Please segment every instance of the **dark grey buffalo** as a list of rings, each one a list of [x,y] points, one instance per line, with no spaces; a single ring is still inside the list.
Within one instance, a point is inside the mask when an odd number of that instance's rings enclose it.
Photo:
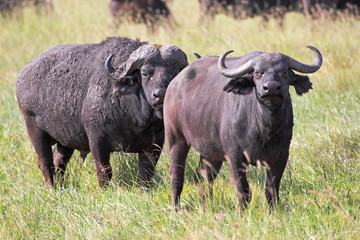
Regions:
[[[109,8],[110,12],[114,19],[117,25],[121,20],[126,20],[131,21],[137,23],[148,23],[150,27],[154,29],[156,24],[158,24],[163,20],[171,17],[170,11],[165,2],[161,0],[111,0],[109,4]]]
[[[288,10],[293,8],[298,4],[298,0],[250,0],[252,1],[246,0],[199,0],[201,10],[202,14],[213,14],[217,12],[222,11],[229,13],[235,17],[251,16],[261,14],[265,12],[269,12],[269,10],[273,9],[277,9],[284,8]]]
[[[33,6],[37,8],[37,9],[44,8],[49,10],[53,8],[52,0],[0,0],[0,13],[5,15],[7,14],[11,14],[13,10],[19,8],[27,6]]]
[[[186,157],[191,146],[201,154],[200,161],[197,169],[196,180],[199,185],[199,193],[203,203],[204,197],[200,183],[206,178],[210,183],[216,178],[224,160],[228,162],[233,181],[241,206],[245,206],[252,196],[246,177],[246,172],[249,164],[254,165],[261,164],[267,167],[266,190],[266,197],[271,207],[279,197],[279,186],[288,158],[293,126],[293,112],[289,89],[290,85],[294,86],[297,94],[301,95],[309,91],[313,87],[308,77],[295,74],[293,70],[303,73],[312,73],[317,71],[322,63],[322,56],[316,48],[309,46],[316,54],[315,62],[309,65],[301,63],[288,56],[278,53],[268,53],[256,51],[241,57],[227,59],[226,64],[229,68],[225,67],[225,58],[231,51],[225,52],[220,58],[216,56],[205,56],[192,63],[173,79],[167,90],[164,102],[164,119],[166,144],[171,158],[170,171],[173,207],[178,205],[183,186]]]
[[[199,0],[200,5],[200,9],[203,14],[207,14],[212,13],[212,14],[222,9],[222,10],[226,10],[230,8],[234,9],[233,10],[238,6],[240,6],[241,1],[239,0]]]
[[[90,151],[95,161],[98,180],[101,187],[112,178],[112,171],[109,160],[110,153],[114,151],[125,151],[139,154],[139,179],[147,185],[152,176],[164,142],[164,130],[162,116],[162,105],[166,89],[171,80],[188,64],[186,54],[177,47],[172,45],[159,46],[126,38],[114,37],[97,44],[84,44],[56,46],[44,52],[21,71],[16,82],[16,94],[19,105],[24,116],[28,132],[38,157],[38,165],[41,170],[47,184],[54,187],[54,174],[59,173],[61,177],[75,148],[85,154]],[[56,144],[56,148],[52,154],[52,144]]]
[[[310,15],[314,10],[316,6],[317,5],[321,7],[321,9],[326,9],[324,10],[331,9],[337,9],[341,10],[346,8],[349,6],[354,6],[358,8],[360,7],[360,1],[358,0],[302,0],[303,10],[306,15]]]

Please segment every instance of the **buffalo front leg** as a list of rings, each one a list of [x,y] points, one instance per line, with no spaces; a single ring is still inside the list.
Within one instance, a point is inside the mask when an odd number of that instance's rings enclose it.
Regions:
[[[145,151],[147,152],[139,153],[139,160],[138,167],[139,175],[139,179],[142,185],[146,187],[150,187],[151,185],[151,180],[155,172],[155,168],[156,166],[162,150],[163,143],[164,141],[162,140],[157,143],[153,144],[150,148]]]
[[[214,161],[204,158],[201,154],[200,159],[200,161],[196,171],[195,177],[195,181],[197,185],[200,199],[203,207],[205,210],[206,194],[207,193],[205,185],[207,181],[209,184],[209,195],[212,196],[212,182],[214,181],[218,174],[222,166],[222,161]],[[204,182],[205,179],[205,184]]]
[[[58,143],[57,143],[53,152],[54,163],[55,167],[56,177],[55,181],[60,183],[61,187],[64,183],[64,175],[66,168],[67,165],[74,151],[74,149],[69,148],[65,147]]]
[[[112,169],[110,163],[110,152],[106,143],[106,139],[91,139],[89,143],[90,149],[91,152],[95,162],[96,169],[98,182],[99,182],[99,186],[102,187],[107,186],[112,177]]]
[[[248,167],[245,156],[241,155],[240,160],[238,157],[234,157],[224,156],[227,160],[229,165],[229,169],[232,176],[233,182],[237,196],[238,197],[241,211],[245,210],[251,198],[251,193],[249,185],[247,179],[246,174]]]
[[[287,157],[280,160],[278,160],[276,164],[272,167],[267,169],[266,184],[266,196],[268,203],[270,207],[274,206],[279,199],[279,190],[281,179],[287,163]]]

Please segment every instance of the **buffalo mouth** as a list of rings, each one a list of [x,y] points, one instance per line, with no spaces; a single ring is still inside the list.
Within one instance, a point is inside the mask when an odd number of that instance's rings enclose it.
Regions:
[[[163,107],[163,102],[159,103],[153,104],[154,109],[158,111],[161,111],[162,113]]]
[[[282,95],[274,94],[265,94],[260,97],[263,99],[270,99],[268,100],[275,99],[283,99],[283,96]]]
[[[157,102],[153,104],[153,107],[157,116],[161,118],[162,118],[163,112],[163,102]]]
[[[284,97],[282,95],[276,94],[265,94],[261,96],[261,100],[268,103],[275,105],[280,104],[284,101]]]
[[[163,106],[161,103],[161,106],[157,106],[155,109],[155,113],[156,115],[159,119],[163,119]]]

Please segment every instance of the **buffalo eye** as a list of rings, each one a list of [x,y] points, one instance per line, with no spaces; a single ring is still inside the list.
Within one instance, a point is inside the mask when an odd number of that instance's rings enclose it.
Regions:
[[[141,70],[141,75],[145,77],[148,77],[153,75],[154,71],[153,67],[152,66],[148,64],[145,64],[141,67],[140,72]]]
[[[146,69],[141,71],[141,75],[145,77],[149,77],[153,75],[153,71],[151,70]]]
[[[168,73],[173,77],[175,77],[180,71],[180,69],[177,63],[173,62],[171,62],[168,66]]]
[[[254,73],[254,77],[257,78],[259,78],[264,75],[264,73],[259,71],[255,71]]]

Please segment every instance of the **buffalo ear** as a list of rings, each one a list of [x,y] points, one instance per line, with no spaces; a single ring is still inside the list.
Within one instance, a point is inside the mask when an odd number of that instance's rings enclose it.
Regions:
[[[227,92],[232,92],[235,94],[247,94],[251,93],[255,85],[252,79],[252,75],[249,74],[242,77],[238,77],[230,80],[226,85],[223,90]]]
[[[138,90],[138,82],[135,76],[126,76],[121,78],[120,79],[113,82],[112,86],[113,94],[117,96],[120,95],[128,95],[136,93]]]
[[[312,84],[310,81],[308,76],[298,75],[294,73],[292,73],[290,85],[293,85],[295,89],[297,94],[300,95],[301,95],[308,92],[311,88],[312,90]]]

